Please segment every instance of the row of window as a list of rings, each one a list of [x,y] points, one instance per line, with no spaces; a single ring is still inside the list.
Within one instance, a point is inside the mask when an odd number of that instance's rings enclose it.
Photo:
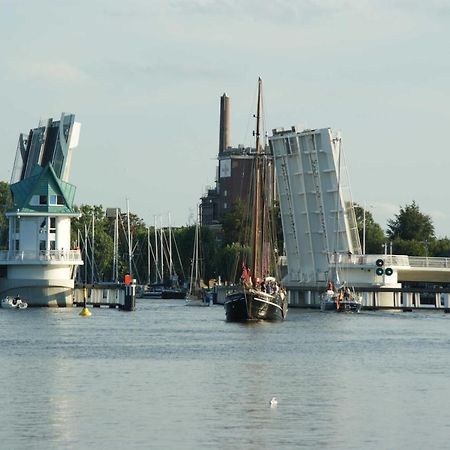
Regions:
[[[64,205],[64,197],[60,195],[33,195],[30,201],[30,205],[33,206],[54,205],[52,206],[59,205]]]
[[[40,240],[39,243],[39,247],[40,251],[46,251],[47,249],[47,241],[45,240]],[[49,250],[56,250],[56,241],[54,240],[50,240],[49,243]],[[15,241],[14,239],[14,247],[15,251],[19,251],[20,249],[20,242],[17,238]]]

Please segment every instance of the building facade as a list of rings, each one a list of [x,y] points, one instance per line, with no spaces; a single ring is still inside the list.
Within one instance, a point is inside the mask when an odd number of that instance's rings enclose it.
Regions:
[[[59,121],[48,120],[45,125],[41,124],[27,135],[20,134],[10,186],[13,200],[13,208],[6,213],[9,223],[8,251],[0,251],[0,295],[18,295],[25,298],[30,306],[68,306],[72,304],[75,272],[77,266],[83,264],[79,250],[72,248],[71,237],[71,218],[80,216],[73,208],[76,187],[67,181],[69,177],[72,151],[78,144],[80,124],[74,121],[74,115],[62,115]]]

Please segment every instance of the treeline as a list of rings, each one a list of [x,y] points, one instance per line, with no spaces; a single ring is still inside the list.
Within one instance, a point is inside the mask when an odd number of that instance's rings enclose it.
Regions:
[[[172,259],[173,269],[181,285],[189,281],[195,234],[195,225],[170,228],[166,226],[162,229],[146,225],[143,220],[133,213],[127,214],[122,212],[118,217],[108,217],[105,209],[101,206],[83,205],[76,209],[82,214],[79,218],[72,220],[72,240],[74,248],[78,246],[83,253],[85,264],[80,269],[80,280],[90,282],[93,276],[95,281],[110,281],[115,279],[114,244],[117,240],[118,270],[119,280],[122,280],[125,274],[129,273],[129,262],[131,258],[133,276],[140,284],[153,283],[159,281],[169,284],[172,280],[169,271],[169,264]],[[200,270],[204,281],[220,278],[225,281],[236,282],[237,264],[241,254],[249,251],[240,241],[234,242],[230,237],[240,225],[233,220],[234,213],[230,213],[227,224],[220,230],[215,230],[208,227],[200,227]],[[164,249],[161,264],[161,245]],[[161,278],[161,266],[165,269]],[[168,255],[170,247],[172,256]],[[243,212],[239,209],[239,215]]]
[[[367,254],[380,254],[391,251],[395,254],[422,256],[443,256],[450,257],[450,241],[447,237],[437,238],[431,217],[421,212],[419,207],[414,201],[401,208],[394,218],[388,220],[386,232],[374,220],[370,211],[365,210],[358,204],[354,205],[361,243],[365,240],[365,250]],[[238,265],[249,251],[247,244],[249,235],[249,212],[241,202],[236,202],[223,218],[221,228],[200,227],[201,272],[205,281],[220,277],[224,281],[236,282],[239,275]],[[72,220],[72,244],[75,249],[78,245],[83,252],[85,263],[80,269],[79,277],[83,280],[91,281],[92,275],[96,281],[113,281],[115,277],[114,247],[115,237],[115,217],[107,217],[106,209],[101,206],[81,205],[78,209],[80,217]],[[155,263],[156,246],[155,241],[155,230],[153,226],[148,227],[136,214],[130,213],[130,227],[133,276],[141,283],[153,282],[157,279]],[[195,225],[171,228],[173,267],[181,283],[188,282],[194,243]],[[117,241],[117,271],[120,280],[129,270],[128,217],[123,213],[119,215]],[[4,212],[13,206],[8,182],[0,182],[0,249],[7,249],[8,225]],[[163,232],[163,244],[166,248],[164,259],[164,281],[169,282],[168,264],[169,232],[167,226]],[[277,245],[280,254],[283,247],[279,208],[275,205],[274,216],[278,224]],[[158,245],[162,242],[160,231],[156,230]]]
[[[421,212],[419,207],[414,200],[412,203],[401,207],[398,214],[392,219],[388,219],[386,232],[375,222],[371,213],[366,210],[364,215],[364,210],[360,205],[355,204],[355,211],[361,243],[363,244],[365,233],[366,254],[381,254],[386,252],[395,254],[415,256],[442,257],[450,257],[450,241],[448,237],[440,238],[436,237],[434,225],[430,216]]]

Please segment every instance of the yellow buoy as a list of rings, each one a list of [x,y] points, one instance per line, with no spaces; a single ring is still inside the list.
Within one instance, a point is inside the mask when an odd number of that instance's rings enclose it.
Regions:
[[[91,313],[87,307],[83,307],[80,313],[78,314],[81,316],[86,317],[91,316]]]
[[[91,312],[88,309],[86,305],[87,299],[87,291],[86,287],[84,287],[83,292],[83,307],[80,313],[79,314],[80,316],[87,317],[91,316]]]

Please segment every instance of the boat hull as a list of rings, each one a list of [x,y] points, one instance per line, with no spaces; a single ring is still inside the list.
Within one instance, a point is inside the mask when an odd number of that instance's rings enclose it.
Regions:
[[[285,295],[271,295],[256,291],[243,291],[230,294],[226,297],[224,305],[227,322],[243,322],[263,320],[272,321],[280,321],[285,319],[287,314],[287,299]]]
[[[348,300],[350,301],[342,301],[338,302],[330,301],[323,301],[321,305],[321,311],[347,312],[352,312],[359,313],[362,306],[360,302],[356,301]]]
[[[182,290],[172,290],[168,289],[170,290],[163,290],[161,294],[161,298],[164,299],[185,299],[186,297],[186,291]]]

